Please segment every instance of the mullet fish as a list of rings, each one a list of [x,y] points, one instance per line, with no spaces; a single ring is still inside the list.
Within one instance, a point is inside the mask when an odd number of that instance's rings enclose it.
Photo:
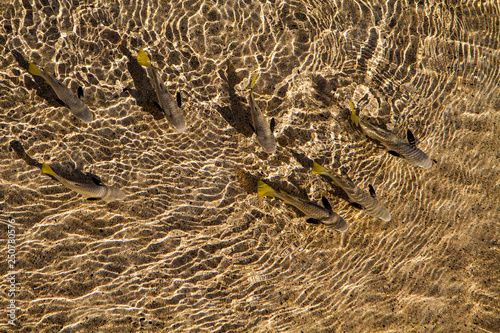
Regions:
[[[256,134],[258,141],[267,153],[271,154],[276,151],[276,144],[274,136],[272,132],[274,128],[274,117],[269,125],[259,108],[257,106],[254,100],[253,89],[256,79],[257,75],[254,75],[251,82],[250,86],[249,101],[253,124],[252,128]]]
[[[333,184],[342,188],[348,196],[351,201],[359,205],[370,215],[386,222],[391,221],[391,216],[390,212],[375,196],[375,192],[370,185],[370,194],[362,190],[349,179],[343,177],[337,173],[327,169],[320,165],[314,162],[312,171],[313,173],[327,176],[331,179]]]
[[[79,98],[60,82],[54,78],[54,77],[44,70],[42,70],[35,65],[28,61],[29,65],[28,71],[33,75],[42,77],[52,88],[58,97],[73,114],[84,122],[89,123],[95,119],[93,114],[80,98]],[[83,91],[80,87],[79,94],[83,94]]]
[[[43,173],[53,177],[59,181],[64,186],[80,194],[84,197],[90,200],[97,200],[101,199],[108,202],[115,200],[123,200],[125,196],[124,192],[116,188],[104,185],[98,181],[93,178],[94,184],[88,184],[71,181],[64,178],[60,176],[53,171],[51,167],[44,163],[43,162],[41,169]]]
[[[137,60],[140,65],[147,68],[153,80],[160,106],[169,122],[177,131],[182,133],[186,128],[186,122],[183,114],[178,104],[180,95],[177,95],[177,100],[170,95],[164,85],[158,73],[158,69],[153,66],[150,59],[142,48],[138,53]]]
[[[353,103],[349,102],[352,110],[350,119],[353,124],[361,128],[362,131],[365,135],[373,140],[378,142],[384,146],[390,154],[399,157],[406,159],[411,164],[427,169],[432,166],[433,162],[424,152],[415,146],[415,140],[413,135],[410,130],[407,130],[407,137],[408,143],[402,140],[392,133],[384,129],[377,127],[370,123],[359,118],[359,117],[356,113]]]
[[[313,223],[321,223],[340,232],[344,232],[348,230],[348,225],[344,219],[331,210],[331,206],[325,198],[322,199],[325,208],[311,202],[292,196],[281,190],[279,192],[263,182],[259,180],[258,183],[258,197],[270,196],[278,198],[289,204],[294,206],[310,218],[306,222]]]

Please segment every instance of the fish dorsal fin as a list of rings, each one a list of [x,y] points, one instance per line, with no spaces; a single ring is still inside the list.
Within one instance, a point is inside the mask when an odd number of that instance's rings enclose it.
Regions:
[[[314,224],[318,224],[321,222],[318,220],[313,218],[310,218],[306,219],[307,224],[308,223]]]
[[[96,176],[92,175],[89,175],[93,183],[97,185],[102,186],[104,185],[100,179]]]
[[[369,192],[371,196],[375,198],[376,197],[376,193],[375,190],[371,184],[369,184]]]
[[[272,118],[270,122],[270,127],[271,133],[274,132],[275,126],[275,118]]]
[[[332,210],[332,208],[329,202],[326,197],[323,196],[322,198],[322,202],[324,207],[329,210]]]
[[[78,98],[81,99],[83,99],[84,93],[83,89],[80,85],[77,90],[78,94]]]
[[[355,202],[351,202],[350,204],[349,202],[349,205],[357,209],[361,209],[363,208],[360,204]]]
[[[88,201],[96,201],[102,199],[100,198],[87,198]]]
[[[163,112],[163,110],[159,104],[155,101],[153,101],[153,103],[159,110]]]
[[[177,104],[179,108],[181,107],[182,103],[181,96],[180,92],[177,92],[176,95]]]
[[[386,152],[388,152],[388,153],[396,157],[400,157],[402,156],[398,153],[394,151],[390,150]]]
[[[414,145],[416,144],[416,140],[411,130],[409,129],[407,129],[407,138],[408,142],[410,145]]]

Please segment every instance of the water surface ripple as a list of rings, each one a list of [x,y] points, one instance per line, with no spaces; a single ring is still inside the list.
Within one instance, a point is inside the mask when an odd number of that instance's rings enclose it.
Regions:
[[[499,197],[500,9],[498,1],[353,1],[349,0],[263,1],[248,0],[128,1],[95,0],[79,1],[14,0],[0,6],[0,144],[4,153],[0,163],[0,208],[2,216],[16,219],[17,329],[24,332],[160,332],[426,332],[498,332],[500,325]],[[114,202],[88,201],[57,183],[9,151],[10,140],[18,140],[36,161],[72,165],[100,176],[105,183],[125,190],[127,200]],[[370,117],[402,137],[411,128],[422,149],[438,162],[429,170],[419,169],[387,153],[355,131],[347,122],[350,100],[357,105],[363,118]],[[256,197],[256,179],[261,179],[290,193],[318,202],[324,195],[351,226],[344,234],[306,223],[303,214],[278,200]],[[371,183],[392,214],[392,221],[386,223],[350,206],[340,191],[310,171],[313,160],[330,168],[340,169],[365,190]],[[174,130],[153,103],[157,96],[146,72],[134,59],[141,48],[146,50],[170,93],[180,92],[188,127],[182,135]],[[83,87],[85,101],[97,118],[87,126],[54,100],[58,97],[47,84],[27,72],[25,57],[54,75],[74,92]],[[268,119],[275,117],[277,152],[268,156],[252,136],[247,91],[252,73],[259,73],[254,89],[257,104]],[[5,289],[0,294],[0,332],[11,331],[6,312],[10,300]],[[7,276],[7,237],[1,239],[0,275]]]

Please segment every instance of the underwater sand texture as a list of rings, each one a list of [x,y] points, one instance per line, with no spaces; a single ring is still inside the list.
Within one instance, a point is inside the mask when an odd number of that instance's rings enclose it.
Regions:
[[[500,74],[500,8],[498,2],[306,1],[24,1],[2,1],[0,25],[0,209],[3,221],[10,216],[16,220],[16,327],[7,324],[7,237],[1,236],[0,332],[500,332],[500,255],[499,251],[500,163]],[[16,157],[9,147],[10,140],[19,140],[28,154],[39,162],[73,165],[99,176],[105,184],[122,189],[128,196],[120,202],[87,201]],[[347,122],[350,100],[358,106],[362,118],[383,124],[403,138],[408,127],[419,141],[417,146],[438,162],[426,171],[391,155],[358,133]],[[343,234],[306,222],[303,214],[278,199],[256,197],[257,178],[297,196],[319,202],[324,195],[351,227]],[[332,170],[340,169],[365,191],[371,183],[380,199],[391,210],[392,220],[386,223],[350,206],[342,192],[311,171],[312,159]],[[188,127],[184,133],[176,133],[153,103],[157,98],[147,72],[134,59],[142,47],[152,59],[172,96],[179,90]],[[24,57],[50,72],[74,92],[82,85],[85,102],[97,119],[86,125],[54,100],[58,97],[44,81],[28,73]],[[269,156],[251,135],[248,89],[252,73],[259,75],[254,88],[256,101],[267,119],[276,118],[277,153]]]

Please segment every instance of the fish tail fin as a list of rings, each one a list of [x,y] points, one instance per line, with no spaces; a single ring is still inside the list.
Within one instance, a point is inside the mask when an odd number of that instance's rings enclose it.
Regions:
[[[313,162],[312,174],[313,173],[323,175],[327,175],[329,174],[329,170],[315,162]]]
[[[251,81],[250,86],[250,90],[253,90],[253,87],[255,83],[257,76],[257,74],[254,74]]]
[[[337,186],[339,185],[333,180],[332,175],[333,174],[339,176],[341,175],[338,172],[329,170],[313,161],[313,166],[312,173],[328,176],[332,179],[332,183]]]
[[[263,182],[264,181],[259,180],[258,183],[258,198],[268,196],[274,197],[277,192],[270,186]]]
[[[349,102],[350,106],[352,111],[351,112],[350,119],[351,121],[354,125],[359,126],[360,120],[359,116],[357,114],[353,103],[351,102]]]
[[[54,172],[50,166],[45,163],[43,163],[41,169],[42,173],[55,177],[57,176],[55,172]]]
[[[149,67],[151,67],[151,61],[150,59],[144,51],[142,48],[138,53],[137,58],[138,63],[142,66]]]
[[[41,71],[37,66],[32,63],[28,61],[29,64],[28,71],[30,73],[37,76],[41,75]]]

